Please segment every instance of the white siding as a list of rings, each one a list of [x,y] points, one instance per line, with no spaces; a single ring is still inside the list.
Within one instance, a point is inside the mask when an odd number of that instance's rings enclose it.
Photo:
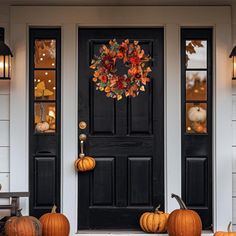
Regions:
[[[233,155],[232,166],[233,164],[233,174],[232,172],[233,178],[233,230],[236,231],[236,81],[232,81],[232,123],[233,139],[232,143]],[[236,3],[234,3],[233,6],[233,12],[232,10],[233,18],[232,16],[233,22],[232,28],[233,36],[233,43],[232,47],[235,46],[236,46]]]
[[[10,98],[9,93],[9,89],[10,83],[7,81],[0,81],[0,181],[1,189],[0,191],[9,191],[10,185],[9,187],[10,176],[10,172],[9,163],[10,159],[9,152],[10,147],[9,142],[9,107],[9,100]],[[6,201],[2,199],[0,202],[0,204]]]

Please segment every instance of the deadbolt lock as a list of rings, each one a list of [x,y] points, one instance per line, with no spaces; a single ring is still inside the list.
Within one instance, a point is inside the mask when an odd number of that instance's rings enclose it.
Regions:
[[[86,129],[87,125],[85,121],[80,121],[79,124],[79,128],[82,130]]]

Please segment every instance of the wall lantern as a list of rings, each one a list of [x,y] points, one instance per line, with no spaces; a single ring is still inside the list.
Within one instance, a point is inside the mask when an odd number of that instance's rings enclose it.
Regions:
[[[232,79],[236,80],[236,46],[235,46],[232,51],[230,55],[230,58],[233,58],[233,75]]]
[[[0,80],[10,80],[11,78],[11,57],[13,57],[12,53],[9,47],[2,41],[0,41]]]

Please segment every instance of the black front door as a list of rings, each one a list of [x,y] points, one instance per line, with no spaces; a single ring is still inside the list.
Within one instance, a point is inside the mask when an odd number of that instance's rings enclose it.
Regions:
[[[85,145],[85,154],[92,156],[96,159],[96,167],[92,172],[78,173],[78,229],[134,229],[139,227],[138,221],[142,212],[149,210],[160,204],[162,209],[164,208],[164,100],[163,65],[163,29],[159,28],[98,28],[94,29],[82,27],[79,31],[79,97],[79,110],[78,119],[87,123],[87,128],[79,131],[79,134],[84,133],[88,136]],[[106,97],[105,93],[96,90],[92,81],[93,71],[89,68],[93,55],[99,55],[99,48],[114,38],[120,43],[125,39],[138,40],[141,46],[153,59],[152,63],[151,82],[137,98],[124,98],[119,101]],[[125,67],[121,67],[119,72],[125,73]]]

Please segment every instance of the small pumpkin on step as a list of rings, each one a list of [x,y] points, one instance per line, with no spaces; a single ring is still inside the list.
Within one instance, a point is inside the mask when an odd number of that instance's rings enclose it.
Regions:
[[[22,216],[21,211],[23,209],[21,209],[17,211],[17,215],[12,217],[9,219],[7,221],[4,228],[6,236],[42,236],[42,226],[39,220],[32,216]]]
[[[83,156],[85,157],[81,157],[75,161],[74,165],[76,170],[82,172],[89,171],[94,169],[96,165],[96,162],[94,158],[89,156]]]
[[[161,211],[159,211],[160,205],[154,210],[156,211],[152,212],[145,212],[141,215],[140,220],[140,226],[142,230],[148,233],[161,233],[166,232],[167,228],[167,222],[169,214]]]
[[[167,228],[168,234],[170,236],[201,236],[202,227],[202,223],[200,218],[198,214],[195,211],[188,209],[183,201],[178,195],[172,194],[171,197],[176,199],[180,206],[180,209],[177,209],[172,212],[169,216],[167,224]]]
[[[215,232],[214,235],[215,236],[236,236],[236,232],[232,232],[230,228],[231,228],[231,222],[230,222],[227,229],[227,232],[219,231]]]

